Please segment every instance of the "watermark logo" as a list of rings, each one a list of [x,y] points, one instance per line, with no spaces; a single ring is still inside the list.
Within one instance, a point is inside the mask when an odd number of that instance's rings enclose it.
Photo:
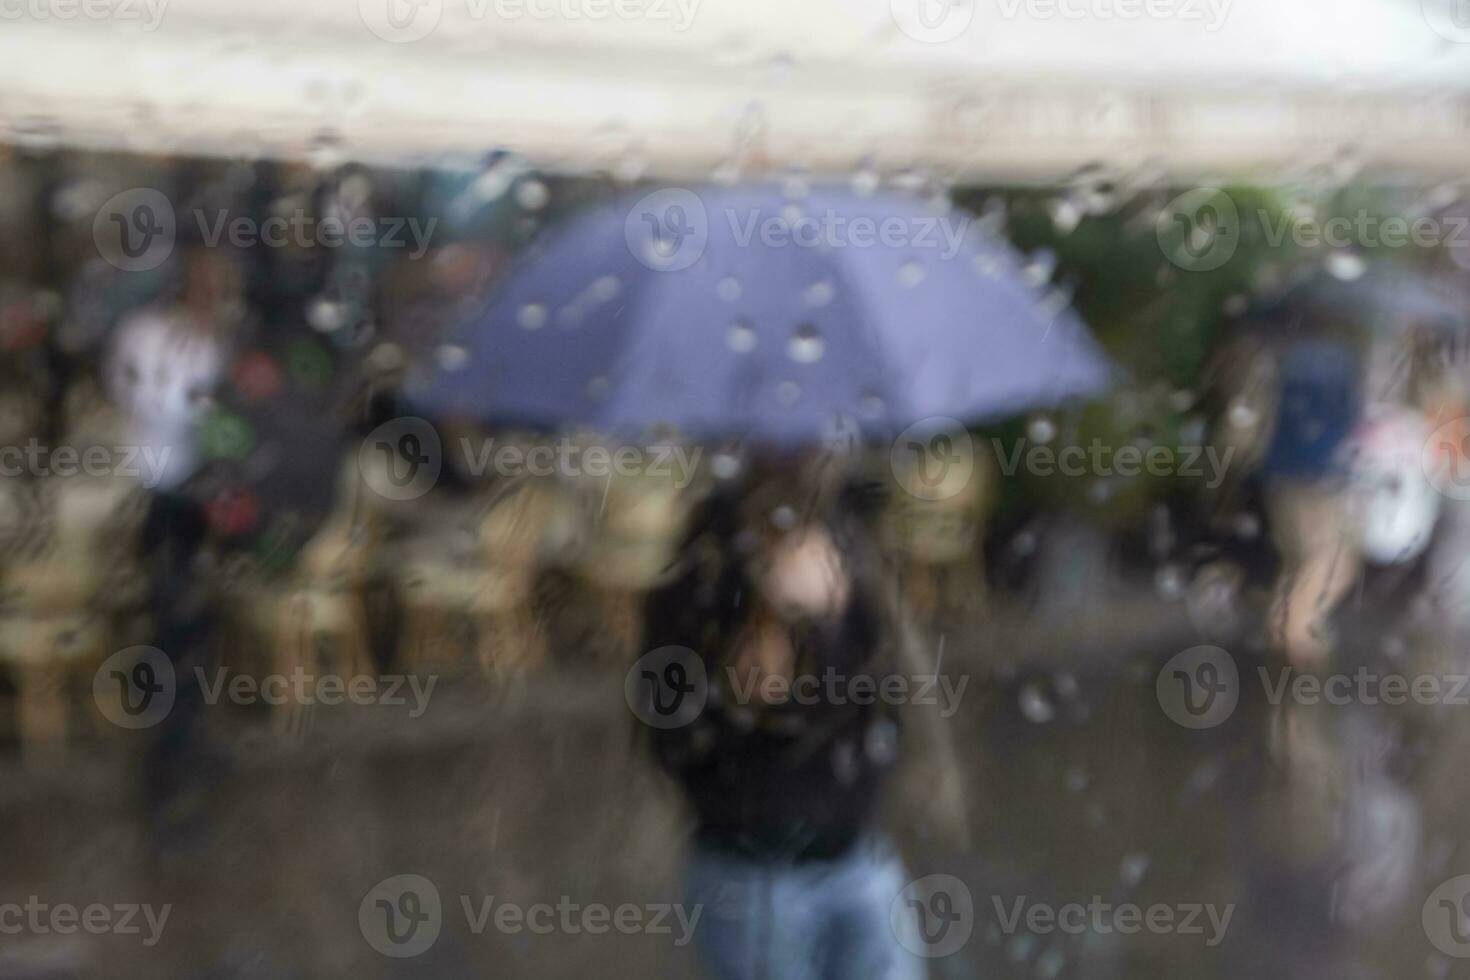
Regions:
[[[1470,418],[1461,417],[1446,422],[1434,429],[1426,441],[1420,456],[1421,467],[1430,484],[1441,494],[1455,500],[1470,500]]]
[[[664,646],[651,651],[640,658],[626,674],[624,688],[625,699],[636,717],[650,727],[658,729],[674,729],[690,724],[701,714],[708,700],[708,679],[702,659],[691,649],[680,646]]]
[[[646,267],[656,271],[679,271],[690,267],[701,258],[708,244],[709,232],[708,216],[703,202],[695,192],[680,188],[666,188],[646,195],[635,204],[625,219],[625,241],[632,255]]]
[[[1060,932],[1071,936],[1150,933],[1204,936],[1209,928],[1206,946],[1213,948],[1223,941],[1235,909],[1233,902],[1222,907],[1209,903],[1154,903],[1144,907],[1134,903],[1114,904],[1095,894],[1088,903],[1072,902],[1059,905],[1030,901],[1026,895],[1017,896],[1008,906],[999,895],[991,897],[1001,932],[1008,936],[1023,930],[1034,935],[1049,935]]]
[[[165,14],[170,0],[0,0],[0,20],[13,20],[28,19],[41,21],[52,20],[71,21],[79,18],[91,20],[141,21],[141,31],[151,32],[157,29]]]
[[[81,906],[71,903],[52,903],[43,901],[39,896],[30,895],[25,903],[0,903],[0,935],[17,936],[73,935],[79,932],[97,935],[141,936],[148,929],[142,945],[150,949],[158,944],[172,910],[172,903],[167,903],[157,907],[147,903],[120,903],[113,905],[94,903]]]
[[[176,695],[176,676],[172,663],[163,651],[155,647],[139,645],[120,650],[109,657],[99,666],[93,681],[93,695],[99,709],[106,719],[124,729],[137,730],[152,727],[166,718],[173,706]]]
[[[907,36],[922,43],[935,44],[944,43],[956,39],[968,29],[973,21],[975,13],[973,0],[890,0],[890,11],[896,25]]]
[[[1173,264],[1188,271],[1210,271],[1223,266],[1233,255],[1239,243],[1241,228],[1239,212],[1232,198],[1220,188],[1205,187],[1191,190],[1177,196],[1167,203],[1156,218],[1155,227],[1156,239],[1165,257]]]
[[[901,432],[890,448],[890,466],[898,485],[910,495],[926,501],[935,501],[953,497],[964,490],[973,475],[975,460],[973,442],[967,429],[955,418],[936,416],[916,422]]]
[[[383,955],[394,958],[407,958],[419,955],[431,948],[439,936],[443,923],[443,914],[440,895],[436,886],[428,878],[415,874],[400,874],[380,881],[364,896],[359,907],[358,917],[361,933],[372,948]]]
[[[420,40],[429,35],[439,24],[443,11],[443,0],[358,0],[359,16],[366,28],[382,40],[392,43],[409,43]]]
[[[1158,20],[1175,20],[1191,23],[1201,23],[1207,32],[1214,33],[1222,27],[1228,17],[1233,0],[999,0],[1000,13],[1004,20],[1015,20],[1019,15],[1034,20],[1084,20],[1107,21],[1111,20],[1132,21],[1143,19]]]
[[[416,499],[429,492],[438,481],[443,465],[442,447],[437,431],[427,420],[415,417],[400,417],[384,423],[373,430],[360,446],[357,459],[359,470],[369,488],[380,496],[390,500],[401,501]]]
[[[1111,447],[1095,436],[1087,447],[1075,443],[1059,447],[1031,443],[1024,437],[1017,440],[1008,454],[999,438],[992,438],[991,442],[1002,474],[1008,478],[1021,469],[1035,476],[1047,477],[1057,474],[1068,477],[1135,478],[1145,473],[1157,477],[1175,476],[1203,479],[1205,488],[1214,489],[1223,484],[1236,447],[1227,447],[1222,454],[1216,446],[1188,445],[1171,446],[1159,444],[1147,446],[1130,443]]]
[[[33,437],[23,446],[0,446],[0,477],[9,478],[27,475],[37,477],[55,476],[65,478],[78,476],[97,477],[116,476],[138,481],[144,488],[153,489],[163,480],[174,447],[169,445],[153,446],[46,446]]]
[[[289,673],[276,673],[257,676],[232,672],[226,667],[217,668],[211,678],[202,667],[194,667],[194,674],[206,704],[212,707],[226,699],[236,705],[266,704],[271,706],[319,704],[330,707],[346,703],[360,706],[377,705],[408,708],[408,717],[417,719],[427,711],[438,677],[431,675],[425,679],[417,675],[378,675],[360,674],[349,676],[328,673],[317,675],[297,666]]]
[[[890,924],[896,938],[911,953],[922,958],[940,958],[950,956],[966,945],[973,931],[975,918],[973,897],[967,885],[960,879],[950,874],[931,874],[912,881],[895,897],[890,907]]]
[[[1470,0],[1420,0],[1421,13],[1425,21],[1434,32],[1447,40],[1457,43],[1470,43]]]
[[[1218,646],[1200,645],[1183,651],[1171,658],[1160,671],[1156,680],[1156,695],[1161,708],[1171,720],[1183,727],[1193,729],[1211,728],[1227,720],[1233,713],[1240,697],[1240,683],[1237,665],[1229,653]]]
[[[110,197],[98,211],[93,221],[93,240],[100,256],[113,267],[126,272],[150,271],[162,265],[172,254],[177,234],[176,216],[172,204],[164,194],[152,188],[134,188]]]
[[[1450,957],[1459,958],[1470,957],[1470,875],[1459,875],[1442,883],[1431,892],[1421,909],[1421,922],[1426,936],[1439,951]]]

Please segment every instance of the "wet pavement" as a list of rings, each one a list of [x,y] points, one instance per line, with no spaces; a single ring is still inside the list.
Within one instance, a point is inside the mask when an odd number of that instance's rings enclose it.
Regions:
[[[172,906],[154,945],[148,934],[54,935],[2,940],[0,977],[702,977],[696,954],[676,915],[656,909],[680,902],[679,865],[688,830],[673,787],[645,763],[618,672],[569,665],[512,682],[443,677],[421,718],[398,706],[315,708],[308,734],[291,740],[273,732],[268,709],[216,705],[206,719],[213,738],[196,740],[182,790],[160,808],[144,792],[142,738],[124,734],[78,744],[65,762],[24,769],[10,757],[0,782],[2,902]],[[885,819],[913,874],[957,877],[968,897],[967,938],[953,954],[930,961],[933,977],[1386,978],[1470,976],[1468,963],[1436,947],[1466,934],[1430,893],[1470,867],[1461,827],[1463,747],[1470,746],[1470,707],[1270,704],[1275,666],[1238,637],[1226,643],[1240,675],[1236,708],[1211,728],[1184,728],[1161,702],[1159,674],[1177,653],[1203,641],[1175,606],[1143,604],[1038,624],[1035,617],[943,630],[943,671],[960,697],[940,725],[917,714],[940,706],[907,705],[906,767],[891,788]],[[374,949],[374,886],[398,874],[427,878],[439,898],[438,935],[419,955],[394,959]],[[1414,673],[1456,662],[1425,637],[1389,644],[1363,626],[1338,661]],[[545,935],[486,916],[498,904],[568,906],[570,918]],[[639,927],[594,934],[578,925],[578,909],[636,907]]]

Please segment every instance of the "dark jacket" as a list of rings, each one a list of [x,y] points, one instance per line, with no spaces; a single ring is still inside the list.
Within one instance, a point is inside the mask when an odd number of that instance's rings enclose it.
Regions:
[[[889,673],[891,630],[879,598],[877,559],[868,553],[858,522],[835,506],[821,518],[841,551],[851,584],[845,609],[828,621],[810,620],[789,624],[796,656],[795,675],[817,681],[802,698],[771,705],[740,694],[752,676],[734,669],[732,642],[751,615],[754,587],[747,573],[742,534],[730,499],[715,499],[702,510],[682,553],[682,573],[648,599],[645,622],[645,651],[673,645],[691,648],[704,663],[708,686],[708,703],[691,724],[650,733],[657,761],[681,783],[698,821],[697,835],[702,845],[769,860],[831,858],[843,853],[862,837],[874,814],[883,777],[896,760],[898,727],[895,706],[849,689],[854,677],[871,678],[869,692]]]

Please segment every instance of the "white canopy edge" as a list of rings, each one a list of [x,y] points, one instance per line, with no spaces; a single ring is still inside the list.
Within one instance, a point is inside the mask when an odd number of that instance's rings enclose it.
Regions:
[[[572,171],[611,168],[673,178],[708,176],[722,166],[804,166],[816,172],[848,172],[865,159],[880,168],[923,166],[957,180],[1053,180],[1093,163],[1113,169],[1157,168],[1184,180],[1271,178],[1341,163],[1421,179],[1459,179],[1470,159],[1470,46],[1433,28],[1418,4],[1396,0],[1235,0],[1230,17],[1216,32],[1181,22],[1004,17],[1002,0],[973,11],[966,34],[945,43],[922,43],[898,28],[897,8],[910,1],[801,0],[601,0],[645,6],[639,19],[568,18],[564,12],[598,0],[265,0],[247,5],[217,0],[0,0],[0,138],[142,152],[291,158],[325,150],[367,162],[411,165],[511,148],[547,168]],[[379,8],[389,2],[433,13],[435,29],[416,41],[389,42]],[[111,17],[9,16],[25,4],[116,4]],[[554,18],[495,16],[496,4],[573,4]],[[695,5],[686,29],[653,17],[655,9],[678,19],[680,2]],[[1035,3],[1112,4],[1127,0],[1013,0]],[[161,5],[151,30],[147,2]]]

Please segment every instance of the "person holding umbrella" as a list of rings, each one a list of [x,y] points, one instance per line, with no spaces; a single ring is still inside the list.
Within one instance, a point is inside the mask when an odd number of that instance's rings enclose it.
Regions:
[[[716,487],[698,508],[666,578],[644,605],[644,655],[627,675],[629,707],[649,728],[652,753],[683,789],[696,819],[687,875],[691,902],[715,902],[717,916],[695,932],[714,974],[724,978],[908,978],[922,976],[922,940],[901,899],[903,868],[875,823],[884,776],[898,761],[898,713],[885,705],[801,685],[806,678],[835,678],[835,691],[879,683],[918,655],[869,536],[868,503],[834,445],[887,442],[941,454],[940,468],[974,466],[953,445],[964,424],[1100,391],[1110,368],[1075,315],[1053,308],[1023,279],[1017,254],[966,219],[899,196],[822,187],[753,185],[729,188],[662,188],[593,206],[532,247],[460,338],[456,365],[409,381],[409,401],[426,417],[557,429],[575,426],[634,440],[670,432],[696,446],[741,447],[710,454]],[[936,734],[928,717],[915,727]]]

